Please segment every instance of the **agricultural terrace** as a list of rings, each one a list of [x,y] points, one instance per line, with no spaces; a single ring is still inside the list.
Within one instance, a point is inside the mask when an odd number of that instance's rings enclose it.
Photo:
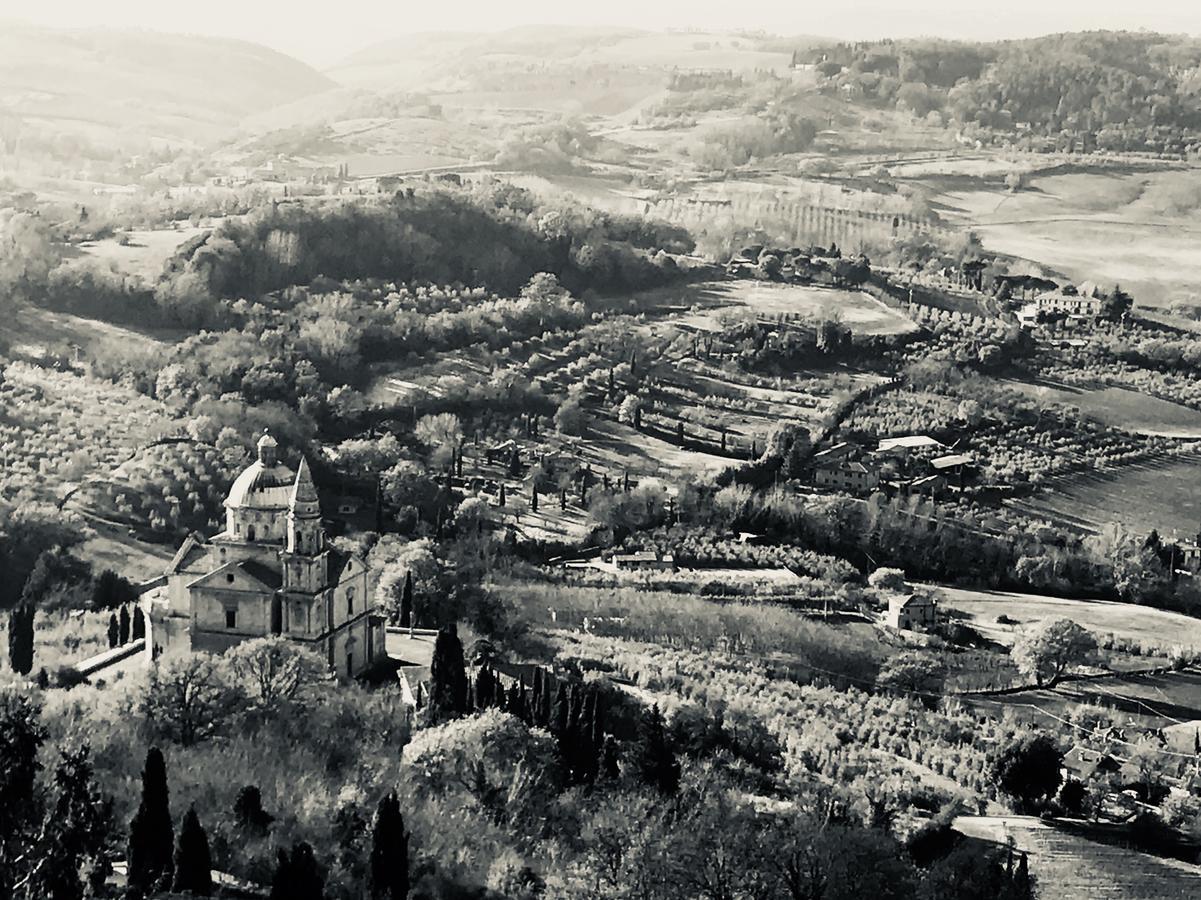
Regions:
[[[1136,533],[1145,534],[1156,528],[1165,537],[1174,536],[1189,539],[1196,535],[1201,521],[1201,499],[1196,490],[1201,477],[1201,458],[1193,456],[1147,460],[1138,464],[1096,471],[1084,471],[1056,481],[1037,494],[1010,501],[1014,508],[1039,517],[1068,522],[1091,531],[1098,531],[1114,521]]]
[[[964,816],[954,820],[954,829],[969,837],[992,842],[1000,846],[1012,845],[1016,851],[1027,853],[1031,869],[1037,877],[1039,896],[1061,900],[1161,900],[1196,896],[1201,890],[1201,873],[1197,867],[1115,844],[1090,840],[1085,833],[1078,833],[1034,817],[1008,816]]]
[[[0,389],[0,496],[12,497],[24,490],[48,500],[59,495],[61,491],[93,474],[110,471],[141,446],[173,430],[171,421],[161,404],[132,389],[77,374],[13,362],[3,372]]]

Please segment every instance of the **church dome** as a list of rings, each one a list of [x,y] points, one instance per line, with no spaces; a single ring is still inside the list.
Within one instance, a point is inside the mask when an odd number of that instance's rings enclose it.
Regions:
[[[276,454],[277,443],[271,435],[265,431],[257,443],[258,459],[239,474],[233,483],[225,502],[226,508],[284,509],[288,508],[296,475],[292,470],[277,461]]]
[[[268,466],[261,460],[257,460],[240,473],[231,486],[225,505],[231,508],[288,509],[296,473],[280,463]]]

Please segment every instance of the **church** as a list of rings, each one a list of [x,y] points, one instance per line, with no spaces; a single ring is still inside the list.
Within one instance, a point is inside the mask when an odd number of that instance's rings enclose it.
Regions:
[[[184,540],[163,577],[156,579],[142,599],[148,622],[146,649],[149,658],[191,651],[221,652],[240,642],[278,634],[312,649],[326,659],[335,676],[352,679],[384,657],[385,622],[372,605],[374,584],[371,571],[361,557],[330,545],[322,525],[319,498],[306,460],[302,457],[295,473],[277,459],[277,441],[265,432],[257,444],[257,459],[237,476],[225,501],[226,529],[208,538],[194,533]]]

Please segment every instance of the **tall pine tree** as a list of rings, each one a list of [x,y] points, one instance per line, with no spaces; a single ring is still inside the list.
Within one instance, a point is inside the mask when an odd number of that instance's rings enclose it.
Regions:
[[[169,806],[169,795],[164,757],[158,747],[151,747],[147,754],[142,776],[142,793],[139,807],[130,825],[127,855],[128,883],[134,891],[145,894],[160,887],[169,886],[173,872],[173,829]]]
[[[370,900],[406,900],[410,887],[408,851],[409,837],[405,830],[397,793],[393,791],[381,799],[373,821],[369,877]]]
[[[198,896],[211,896],[213,887],[211,872],[211,857],[207,835],[200,822],[194,808],[190,806],[181,823],[178,842],[174,857],[174,876],[172,886],[173,892],[188,893]]]

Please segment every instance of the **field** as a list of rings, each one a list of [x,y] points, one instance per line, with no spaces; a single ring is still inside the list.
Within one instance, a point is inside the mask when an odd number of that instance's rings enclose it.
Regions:
[[[114,265],[121,272],[139,277],[151,284],[161,275],[165,262],[181,244],[201,233],[206,228],[182,225],[178,228],[131,231],[120,241],[113,237],[79,245],[86,255]]]
[[[947,219],[974,229],[987,248],[1037,262],[1076,281],[1092,280],[1107,286],[1117,282],[1133,294],[1138,305],[1161,306],[1201,294],[1201,260],[1195,250],[1201,223],[1197,210],[1201,207],[1201,172],[1176,169],[1157,171],[1118,169],[1032,176],[1023,190],[1010,194],[999,181],[963,188],[958,182],[937,197]]]
[[[1064,828],[1045,823],[1034,817],[970,817],[958,817],[954,822],[955,829],[970,837],[1005,845],[1012,839],[1015,849],[1028,853],[1030,869],[1037,882],[1039,896],[1056,900],[1183,900],[1201,893],[1201,869],[1191,865],[1092,840]]]
[[[1031,514],[1074,524],[1085,529],[1096,531],[1111,523],[1118,523],[1137,534],[1146,534],[1155,528],[1165,537],[1192,538],[1201,524],[1201,497],[1196,488],[1201,475],[1201,459],[1194,457],[1156,459],[1151,462],[1102,471],[1086,472],[1057,479],[1035,495],[1010,503],[1016,508]]]
[[[704,311],[683,316],[676,321],[680,324],[706,330],[718,330],[717,319],[721,314],[747,312],[766,318],[782,315],[794,315],[813,320],[838,319],[856,334],[887,335],[908,333],[918,328],[912,320],[865,293],[816,286],[790,285],[748,280],[739,280],[732,282],[712,282],[695,285],[679,298],[683,303],[702,303],[707,307]]]
[[[936,587],[946,606],[967,615],[966,622],[990,639],[1006,646],[1011,646],[1018,631],[1035,623],[1048,619],[1069,618],[1099,635],[1111,634],[1147,646],[1196,648],[1201,650],[1201,620],[1177,613],[1130,604],[1108,601],[1059,598],[997,591],[981,591],[947,587]],[[996,620],[1002,614],[1017,624],[999,624]]]
[[[1186,438],[1201,437],[1201,412],[1186,406],[1120,387],[1104,386],[1089,389],[1061,383],[1045,382],[1035,383],[1007,380],[1004,386],[1021,391],[1044,404],[1054,403],[1077,407],[1082,413],[1111,427],[1142,434]]]

